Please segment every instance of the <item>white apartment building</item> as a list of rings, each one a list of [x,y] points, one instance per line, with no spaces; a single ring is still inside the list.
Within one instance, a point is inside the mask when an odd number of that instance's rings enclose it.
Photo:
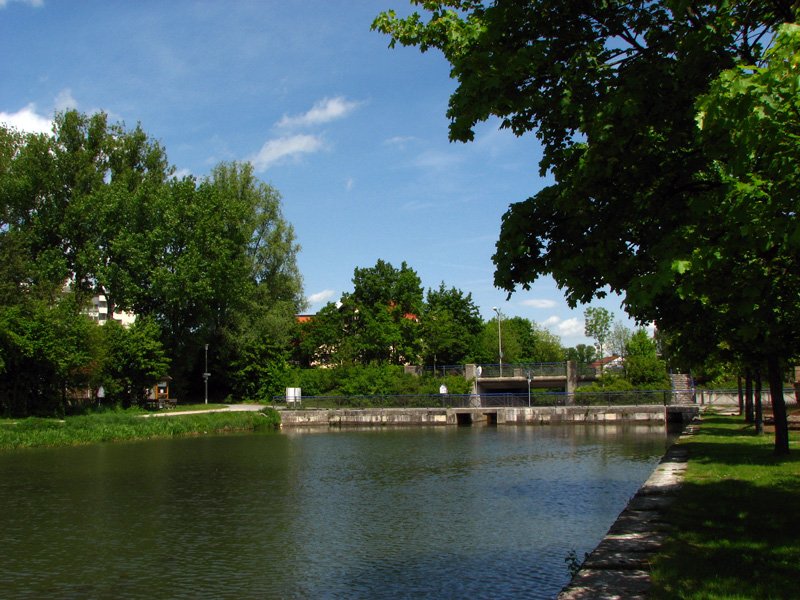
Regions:
[[[132,313],[124,311],[120,312],[114,311],[112,315],[108,315],[108,303],[104,295],[99,295],[92,298],[92,302],[91,307],[87,309],[87,315],[92,319],[102,325],[110,319],[120,322],[123,326],[128,327],[135,321],[136,315]]]

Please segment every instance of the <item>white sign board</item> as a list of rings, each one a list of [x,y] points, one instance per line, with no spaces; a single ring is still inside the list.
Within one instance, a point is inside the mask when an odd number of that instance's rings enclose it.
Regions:
[[[296,405],[301,403],[301,388],[297,387],[290,388],[286,388],[286,400],[287,406],[291,404],[295,404]]]

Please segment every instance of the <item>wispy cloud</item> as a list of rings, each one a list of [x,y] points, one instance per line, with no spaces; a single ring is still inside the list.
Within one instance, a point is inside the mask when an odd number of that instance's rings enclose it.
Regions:
[[[14,113],[0,112],[0,122],[24,132],[33,133],[51,133],[53,123],[51,119],[39,115],[36,111],[35,103],[31,103],[22,109]]]
[[[44,0],[0,0],[0,9],[5,7],[12,2],[17,1],[35,7],[40,7],[44,5]]]
[[[317,103],[307,112],[301,115],[291,116],[286,115],[275,125],[281,129],[291,129],[311,127],[329,122],[346,116],[358,107],[359,102],[349,101],[340,96],[333,98],[325,98]]]
[[[335,295],[335,291],[326,289],[321,292],[310,295],[307,299],[308,302],[313,305],[324,303],[326,303],[332,299]]]
[[[76,109],[79,105],[72,95],[71,90],[72,89],[66,88],[57,95],[54,102],[55,110],[62,111],[70,109]]]
[[[548,308],[553,308],[559,304],[555,301],[547,299],[529,299],[521,302],[520,301],[520,305],[543,309]]]
[[[301,134],[289,135],[292,130],[317,126],[346,116],[361,103],[347,100],[342,96],[333,98],[325,98],[317,103],[307,112],[300,115],[292,116],[285,115],[275,126],[287,134],[267,141],[257,153],[249,159],[254,166],[257,172],[263,172],[273,165],[287,158],[299,159],[301,155],[313,153],[325,148],[325,144],[321,135]],[[348,190],[353,185],[348,181]]]
[[[386,140],[384,143],[388,145],[392,145],[397,147],[403,151],[408,143],[416,140],[416,138],[412,136],[396,136]]]
[[[441,172],[451,170],[457,165],[463,162],[464,156],[453,151],[442,151],[430,150],[422,153],[415,158],[413,162],[414,166]]]
[[[295,135],[268,140],[259,151],[250,160],[257,172],[262,172],[266,170],[275,163],[288,158],[298,159],[301,155],[316,152],[323,148],[324,145],[322,140],[319,136],[309,135]]]

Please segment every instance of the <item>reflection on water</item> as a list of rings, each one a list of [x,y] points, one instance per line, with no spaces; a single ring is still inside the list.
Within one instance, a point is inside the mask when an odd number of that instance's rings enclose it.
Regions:
[[[451,428],[301,429],[245,435],[218,436],[0,453],[0,590],[6,599],[183,598],[333,599],[388,598],[553,598],[568,579],[564,558],[574,549],[580,557],[596,545],[626,503],[651,472],[669,442],[663,428],[640,425],[569,425]]]

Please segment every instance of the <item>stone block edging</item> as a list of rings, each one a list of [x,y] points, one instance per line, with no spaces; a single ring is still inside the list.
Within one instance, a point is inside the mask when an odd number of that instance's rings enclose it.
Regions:
[[[676,442],[668,449],[655,470],[624,509],[595,550],[586,558],[579,571],[558,596],[558,600],[634,600],[645,599],[650,586],[650,559],[667,539],[669,526],[663,519],[664,513],[676,498],[675,494],[682,482],[688,459],[688,448]],[[698,418],[684,430],[679,439],[684,439],[696,433]]]

